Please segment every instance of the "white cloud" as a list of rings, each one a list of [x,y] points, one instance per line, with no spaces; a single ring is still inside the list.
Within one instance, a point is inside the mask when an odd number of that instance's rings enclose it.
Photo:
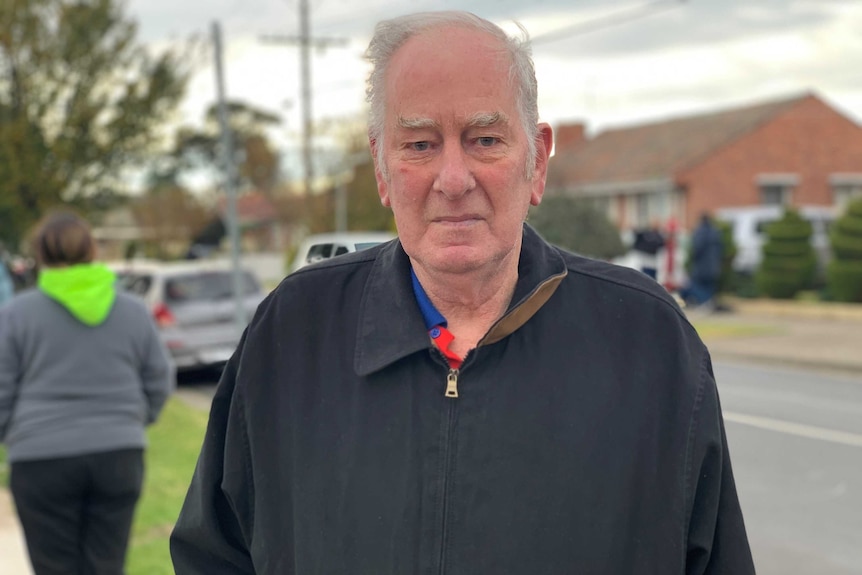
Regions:
[[[862,2],[795,0],[786,3],[772,0],[697,0],[663,13],[563,41],[537,45],[535,52],[542,118],[553,123],[574,119],[586,120],[591,129],[725,107],[814,90],[858,122],[862,122],[862,13]],[[296,0],[257,0],[252,7],[241,0],[170,0],[131,0],[131,15],[140,18],[143,37],[150,40],[197,31],[208,34],[211,21],[221,19],[225,30],[227,91],[230,98],[244,100],[284,116],[285,122],[277,138],[286,145],[301,128],[298,47],[266,45],[259,40],[262,33],[296,33]],[[376,20],[415,9],[456,8],[454,0],[418,1],[409,5],[382,0],[363,3],[362,8],[346,0],[328,0],[313,7],[314,34],[352,38],[348,48],[331,48],[313,57],[314,118],[355,115],[363,111],[366,64],[360,57]],[[511,32],[513,16],[526,25],[533,37],[580,22],[588,22],[639,3],[625,2],[571,2],[560,0],[529,2],[522,0],[464,0],[458,5],[494,19]],[[194,75],[182,113],[186,122],[197,122],[216,95],[212,64],[206,64]]]

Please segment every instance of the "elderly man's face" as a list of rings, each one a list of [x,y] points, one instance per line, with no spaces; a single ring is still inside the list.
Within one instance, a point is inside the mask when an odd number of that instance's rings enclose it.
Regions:
[[[402,245],[410,257],[429,272],[456,273],[493,269],[508,258],[517,257],[520,248],[521,226],[530,204],[537,205],[543,195],[546,164],[551,144],[551,127],[541,125],[537,161],[532,164],[533,178],[527,179],[528,143],[516,105],[514,87],[509,84],[509,60],[496,38],[458,26],[428,31],[407,41],[394,55],[386,74],[384,145],[380,159],[388,167],[388,178],[383,178],[378,165],[377,176],[382,204],[392,207]]]

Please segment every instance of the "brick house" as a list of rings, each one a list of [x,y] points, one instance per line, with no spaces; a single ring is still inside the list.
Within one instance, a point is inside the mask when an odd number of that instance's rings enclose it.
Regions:
[[[249,190],[237,196],[236,209],[243,251],[251,253],[273,251],[282,251],[290,234],[290,226],[283,222],[276,205],[268,196],[258,190]],[[218,203],[218,215],[226,222],[227,202],[223,196]]]
[[[727,207],[759,205],[799,205],[840,206],[853,196],[862,194],[862,128],[812,93],[796,97],[718,112],[605,131],[588,140],[582,123],[557,127],[555,154],[549,165],[547,193],[589,198],[624,231],[674,218],[683,231],[693,228],[701,213]]]

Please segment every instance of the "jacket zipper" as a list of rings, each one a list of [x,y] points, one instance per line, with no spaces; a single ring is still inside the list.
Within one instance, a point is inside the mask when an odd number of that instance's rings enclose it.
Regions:
[[[446,402],[447,420],[444,436],[444,447],[443,454],[444,460],[442,477],[441,512],[441,531],[439,573],[441,575],[445,572],[446,554],[448,530],[449,476],[450,472],[451,444],[457,406],[457,402]],[[450,369],[447,379],[446,397],[457,398],[457,379],[459,371],[455,369]],[[450,387],[454,394],[450,396]]]
[[[458,369],[450,368],[448,373],[447,380],[447,384],[445,392],[445,397],[454,398],[458,398],[458,390],[457,386],[458,382],[459,371]]]

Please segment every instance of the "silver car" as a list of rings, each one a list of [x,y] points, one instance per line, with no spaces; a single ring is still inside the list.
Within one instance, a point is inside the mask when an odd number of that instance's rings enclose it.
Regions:
[[[234,352],[241,335],[237,322],[237,308],[233,294],[233,272],[225,265],[209,263],[133,263],[112,266],[118,278],[118,285],[127,291],[142,297],[149,307],[160,330],[162,338],[170,351],[178,370],[185,371],[224,364]],[[244,316],[243,327],[252,316],[258,305],[266,295],[257,279],[248,270],[241,270],[241,306]]]

